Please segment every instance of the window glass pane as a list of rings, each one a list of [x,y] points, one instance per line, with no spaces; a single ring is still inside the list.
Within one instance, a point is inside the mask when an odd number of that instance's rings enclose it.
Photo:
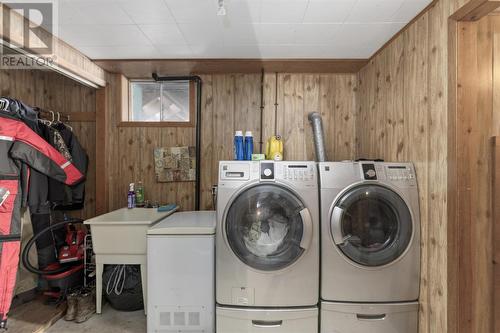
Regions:
[[[177,81],[173,82],[131,82],[131,108],[128,121],[150,121],[157,122],[161,121],[172,122],[190,122],[190,102],[189,81]]]
[[[135,82],[131,84],[132,86],[132,110],[129,121],[160,121],[161,119],[160,85],[156,83]]]
[[[162,82],[162,91],[161,95],[162,99],[162,121],[177,122],[189,122],[189,82],[185,81],[174,82]]]

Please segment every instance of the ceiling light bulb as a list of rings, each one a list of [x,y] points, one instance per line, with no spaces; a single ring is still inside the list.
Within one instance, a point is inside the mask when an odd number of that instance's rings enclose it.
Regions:
[[[220,16],[225,16],[227,12],[224,4],[224,0],[219,0],[218,2],[218,6],[217,15]]]

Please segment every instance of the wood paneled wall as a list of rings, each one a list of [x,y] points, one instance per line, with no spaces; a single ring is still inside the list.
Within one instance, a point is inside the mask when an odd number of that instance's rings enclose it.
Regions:
[[[438,57],[442,54],[429,52],[431,42],[429,36],[429,14],[425,14],[372,60],[359,74],[360,84],[359,115],[358,119],[359,155],[368,158],[380,158],[390,161],[412,161],[415,165],[420,195],[421,237],[421,253],[420,332],[446,332],[446,326],[446,250],[446,181],[446,113],[445,86],[437,87],[439,93],[431,95],[430,85],[440,84],[439,77],[434,77],[438,82],[432,82],[430,78],[434,70],[446,79],[445,68],[431,68],[432,57]]]
[[[500,87],[500,41],[497,18],[488,18],[478,22],[461,23],[455,35],[456,21],[448,18],[468,0],[438,0],[380,51],[359,73],[358,116],[357,120],[358,150],[360,156],[390,160],[408,160],[415,163],[420,193],[422,267],[420,305],[420,332],[493,332],[492,302],[491,185],[491,155],[490,136],[499,134],[500,98],[495,87]],[[473,0],[477,5],[486,1]]]
[[[108,105],[106,109],[108,116],[106,127],[107,153],[105,165],[108,185],[108,211],[126,206],[127,202],[128,183],[140,181],[144,183],[146,200],[163,203],[176,203],[185,209],[192,209],[194,205],[194,182],[157,183],[155,179],[153,153],[154,148],[183,145],[194,145],[195,128],[185,127],[172,128],[168,127],[117,127],[121,120],[122,106],[128,105],[128,80],[120,75],[108,74],[107,97],[106,101]]]
[[[263,131],[264,142],[270,135],[281,134],[285,140],[285,158],[291,160],[314,160],[314,149],[312,135],[307,116],[310,111],[322,112],[329,158],[344,159],[355,158],[356,76],[351,74],[282,74],[266,73],[264,79],[264,96],[263,129],[260,128],[260,108],[261,74],[230,74],[202,75],[202,152],[201,168],[202,196],[201,209],[212,209],[211,186],[217,183],[218,161],[232,159],[234,130],[252,130],[254,137],[255,151],[259,151],[260,132]],[[107,165],[109,176],[109,211],[126,205],[126,195],[128,183],[141,180],[146,184],[146,199],[163,203],[174,202],[180,205],[183,210],[194,209],[194,182],[157,183],[154,175],[153,148],[163,146],[194,145],[195,128],[145,127],[118,127],[120,111],[119,105],[126,105],[127,101],[123,97],[127,88],[127,80],[121,75],[109,75],[108,110],[110,117],[108,124],[109,151]],[[275,119],[276,79],[278,105]]]
[[[421,266],[420,321],[420,332],[456,332],[454,313],[448,309],[455,306],[456,301],[449,302],[449,294],[448,285],[457,277],[453,274],[448,275],[447,249],[448,245],[447,204],[448,166],[448,41],[448,18],[468,0],[438,0],[431,7],[408,26],[379,52],[359,73],[358,121],[356,126],[358,135],[358,151],[360,156],[371,158],[381,158],[392,161],[411,161],[415,163],[420,194],[421,232],[421,247],[422,259]]]
[[[95,89],[89,88],[77,83],[66,77],[51,71],[39,70],[0,70],[0,96],[5,96],[18,99],[29,105],[66,113],[69,114],[73,112],[95,112]],[[95,175],[96,171],[95,166],[95,123],[91,122],[77,122],[73,121],[69,123],[72,127],[80,142],[89,155],[89,166],[86,184],[86,189],[85,208],[81,211],[73,213],[78,217],[87,218],[95,216]]]

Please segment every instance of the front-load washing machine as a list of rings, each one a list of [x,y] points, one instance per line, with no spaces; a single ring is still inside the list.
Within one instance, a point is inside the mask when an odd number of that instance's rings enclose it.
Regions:
[[[353,333],[364,332],[369,326],[371,332],[416,332],[417,326],[420,271],[420,231],[418,187],[414,168],[411,163],[366,162],[331,162],[319,163],[319,168],[322,228],[321,248],[322,252],[321,263],[321,332]],[[339,329],[339,327],[351,327],[351,329]],[[394,329],[388,331],[388,326]]]
[[[219,180],[217,202],[216,271],[217,333],[236,332],[237,327],[248,327],[259,332],[267,332],[266,328],[273,332],[290,331],[290,327],[298,327],[302,331],[317,332],[317,306],[319,299],[319,209],[317,170],[315,162],[259,161],[221,161],[219,167]],[[316,314],[316,321],[311,319],[311,313]]]

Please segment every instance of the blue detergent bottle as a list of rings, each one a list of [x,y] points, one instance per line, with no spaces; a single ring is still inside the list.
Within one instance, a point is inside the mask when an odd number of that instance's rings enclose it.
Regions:
[[[243,132],[240,130],[235,132],[234,143],[234,159],[237,160],[244,160],[244,143]]]
[[[244,154],[245,160],[252,160],[253,148],[253,136],[251,131],[246,131],[245,134],[245,139]]]

